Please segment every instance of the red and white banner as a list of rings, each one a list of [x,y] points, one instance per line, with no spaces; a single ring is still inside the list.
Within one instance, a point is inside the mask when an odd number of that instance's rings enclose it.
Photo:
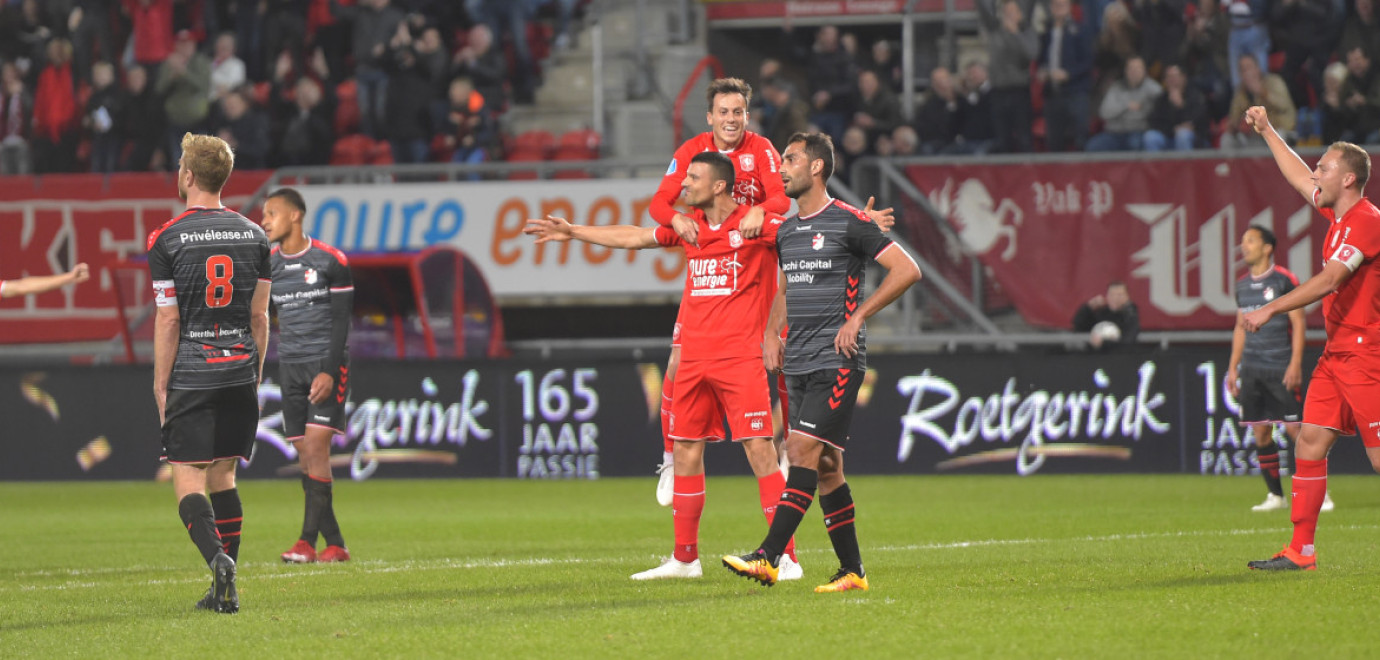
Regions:
[[[1301,282],[1320,269],[1326,221],[1285,181],[1271,158],[1254,158],[979,165],[927,165],[906,167],[907,176],[925,193],[956,234],[952,249],[976,256],[992,273],[1026,322],[1053,328],[1068,328],[1078,306],[1116,280],[1126,282],[1139,311],[1143,329],[1231,329],[1235,316],[1234,285],[1245,272],[1238,248],[1242,233],[1252,224],[1261,224],[1277,234],[1276,263],[1294,272]]]
[[[0,343],[55,342],[111,339],[120,331],[114,299],[117,278],[108,268],[127,259],[144,257],[148,234],[186,208],[177,197],[175,178],[171,173],[116,174],[112,175],[64,175],[0,177],[0,280],[64,273],[82,261],[91,267],[92,281],[40,295],[0,299]],[[228,182],[222,201],[234,208],[243,203],[271,175],[270,171],[236,172]],[[125,286],[124,291],[134,298],[125,300],[133,312],[150,300],[152,290],[146,286]]]

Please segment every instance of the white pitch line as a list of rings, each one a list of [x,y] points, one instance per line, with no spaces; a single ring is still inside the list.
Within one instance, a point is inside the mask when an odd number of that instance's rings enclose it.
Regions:
[[[866,551],[893,552],[974,548],[1078,542],[1091,543],[1174,538],[1243,536],[1265,534],[1286,534],[1289,530],[1282,528],[1255,528],[1203,531],[1184,531],[1149,533],[1136,533],[1060,538],[989,539],[985,540],[891,546],[867,547]],[[1349,531],[1369,531],[1380,530],[1380,525],[1350,525],[1337,527],[1327,527],[1328,531],[1342,530]]]
[[[1285,533],[1283,529],[1254,528],[1204,531],[1186,531],[1097,535],[1066,538],[1042,538],[992,539],[921,544],[864,547],[865,552],[903,552],[947,550],[1060,543],[1104,543],[1153,539],[1244,536]],[[446,559],[389,561],[383,560],[357,560],[351,562],[353,570],[349,574],[381,574],[398,572],[455,569],[459,570],[517,568],[540,566],[612,563],[623,562],[626,558],[585,559],[577,558],[531,558],[525,559],[473,560]],[[115,574],[157,571],[183,571],[184,567],[158,566],[133,566],[135,567],[59,570],[43,570],[15,574],[19,578],[38,577],[67,577],[76,578]],[[247,578],[251,581],[296,578],[344,572],[335,567],[321,566],[287,568],[274,565],[268,572],[253,571]],[[19,585],[15,587],[0,587],[0,593],[11,591],[26,592],[94,588],[103,583],[73,580],[59,585]],[[151,579],[144,582],[150,585],[202,583],[206,576],[188,577]],[[1348,525],[1337,527],[1328,527],[1328,531],[1380,531],[1380,525]],[[805,554],[825,554],[833,551],[824,548],[800,549]],[[258,568],[250,563],[249,568]]]

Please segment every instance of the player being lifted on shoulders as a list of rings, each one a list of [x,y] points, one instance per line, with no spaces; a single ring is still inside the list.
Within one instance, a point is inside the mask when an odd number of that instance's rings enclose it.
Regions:
[[[330,461],[330,442],[335,435],[344,433],[344,416],[349,387],[349,357],[347,343],[353,304],[353,285],[346,255],[323,242],[307,237],[302,226],[307,206],[300,193],[289,187],[271,192],[264,204],[264,226],[270,240],[278,244],[272,251],[273,290],[272,299],[278,315],[280,340],[278,351],[284,435],[297,448],[305,501],[302,531],[298,541],[280,557],[286,563],[299,563],[348,561],[350,557],[333,510],[333,482]],[[318,533],[325,537],[326,546],[318,556],[315,547]]]
[[[1340,436],[1359,432],[1372,466],[1380,472],[1380,358],[1375,351],[1380,342],[1380,235],[1380,210],[1363,195],[1371,170],[1371,160],[1364,148],[1345,142],[1332,143],[1312,171],[1271,126],[1265,108],[1258,106],[1248,109],[1246,120],[1262,135],[1286,181],[1315,206],[1330,225],[1323,247],[1323,269],[1297,288],[1240,317],[1246,332],[1258,332],[1273,317],[1322,300],[1327,339],[1325,349],[1314,369],[1305,400],[1302,425],[1295,448],[1295,471],[1291,481],[1293,537],[1283,550],[1270,559],[1248,562],[1250,568],[1260,570],[1315,570],[1317,561],[1314,542],[1319,513],[1327,492],[1327,455]]]
[[[706,117],[710,130],[689,139],[678,148],[649,206],[649,215],[661,225],[672,228],[687,245],[697,244],[699,228],[695,221],[675,208],[682,193],[682,184],[692,159],[699,153],[717,152],[726,156],[735,168],[735,181],[729,194],[738,204],[750,207],[740,223],[740,234],[745,238],[755,238],[761,230],[767,213],[784,214],[790,210],[790,200],[786,197],[779,172],[780,157],[767,138],[747,130],[748,114],[752,91],[751,86],[739,78],[721,78],[711,82],[707,91],[709,110]],[[680,358],[680,348],[674,338],[663,385],[663,399],[661,411],[663,435],[663,463],[657,468],[660,476],[656,496],[661,505],[670,506],[672,497],[672,442],[667,431],[669,411],[674,397],[673,385]],[[866,207],[870,217],[887,231],[893,224],[892,209],[873,211],[871,199]],[[775,505],[763,501],[764,510]]]
[[[770,524],[775,511],[765,504],[776,502],[785,484],[773,446],[769,386],[760,359],[760,341],[775,292],[775,236],[783,218],[769,213],[758,237],[745,237],[740,224],[750,209],[731,198],[735,173],[730,159],[716,152],[702,152],[690,158],[682,185],[696,225],[697,241],[689,244],[669,227],[607,226],[577,226],[555,217],[529,220],[524,232],[536,236],[538,242],[578,240],[609,247],[633,249],[680,246],[685,250],[688,268],[676,340],[681,349],[681,363],[675,373],[675,395],[667,419],[667,437],[673,440],[673,516],[675,540],[673,555],[660,566],[631,576],[635,580],[702,577],[698,553],[698,528],[705,501],[704,443],[725,440],[723,421],[727,417],[731,439],[741,442],[758,483],[765,516]],[[801,570],[788,553],[782,564],[786,579],[800,578]],[[788,538],[782,551],[794,550]]]
[[[1236,301],[1239,308],[1226,380],[1230,394],[1241,404],[1241,423],[1252,429],[1257,445],[1258,463],[1268,491],[1265,501],[1253,507],[1254,512],[1288,508],[1280,480],[1280,453],[1273,437],[1275,424],[1281,425],[1291,445],[1295,442],[1299,432],[1301,413],[1302,360],[1305,343],[1306,318],[1302,307],[1288,312],[1287,318],[1274,318],[1257,332],[1247,333],[1241,319],[1243,314],[1293,290],[1299,284],[1293,273],[1274,263],[1275,234],[1263,226],[1253,224],[1243,233],[1240,250],[1249,272],[1236,282]],[[1322,511],[1331,510],[1333,506],[1330,498],[1325,498]]]
[[[922,276],[917,265],[906,251],[887,237],[861,211],[831,198],[825,186],[834,168],[833,145],[826,134],[797,134],[790,138],[783,160],[782,174],[787,194],[798,201],[799,213],[778,229],[776,238],[782,281],[763,338],[763,359],[767,369],[785,373],[789,391],[789,434],[785,444],[790,463],[789,478],[766,537],[754,552],[741,556],[723,556],[723,564],[735,573],[770,586],[779,581],[782,554],[818,491],[824,522],[840,566],[829,582],[814,589],[817,593],[869,589],[854,525],[855,505],[843,472],[843,455],[856,398],[867,368],[865,320],[900,296]],[[861,298],[869,261],[876,261],[888,272],[872,296]],[[779,330],[788,321],[790,328],[783,351]]]

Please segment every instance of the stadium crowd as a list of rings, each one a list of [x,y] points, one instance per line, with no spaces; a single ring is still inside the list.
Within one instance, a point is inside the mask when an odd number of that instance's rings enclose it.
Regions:
[[[482,161],[502,157],[497,119],[513,103],[532,103],[541,60],[550,49],[567,47],[571,20],[582,0],[0,0],[0,174],[176,169],[181,135],[188,131],[218,134],[235,148],[239,168],[366,162]]]
[[[589,0],[0,0],[0,173],[170,169],[184,131],[206,131],[231,141],[243,169],[296,165],[447,161],[475,163],[505,158],[500,118],[512,104],[532,103],[543,56],[570,43],[572,18]],[[908,122],[901,106],[901,55],[894,41],[883,37],[867,44],[839,28],[784,29],[778,55],[761,62],[753,111],[754,127],[782,150],[789,135],[815,126],[834,137],[844,166],[861,156],[1237,148],[1260,141],[1241,121],[1246,107],[1262,104],[1287,139],[1304,146],[1343,140],[1380,143],[1380,23],[1371,0],[975,0],[981,31],[981,51],[962,56],[958,71],[939,66],[927,74],[924,94]]]
[[[830,25],[815,31],[811,43],[787,27],[781,57],[764,60],[759,73],[760,99],[753,115],[761,130],[781,150],[787,136],[812,124],[833,135],[845,163],[866,155],[914,155],[1237,148],[1262,141],[1243,121],[1247,106],[1265,105],[1278,131],[1304,147],[1342,140],[1380,144],[1380,28],[1374,0],[1042,0],[975,0],[981,31],[981,48],[961,57],[958,71],[941,66],[929,72],[927,90],[911,121],[905,121],[901,101],[901,57],[894,43],[882,38],[868,44]],[[791,74],[798,71],[808,71],[808,82]]]

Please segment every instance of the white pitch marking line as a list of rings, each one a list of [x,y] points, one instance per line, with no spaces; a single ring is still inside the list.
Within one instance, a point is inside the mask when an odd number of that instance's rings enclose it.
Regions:
[[[1207,531],[1188,531],[1116,534],[1063,538],[1039,538],[993,539],[893,546],[876,546],[864,548],[869,552],[895,552],[945,550],[1076,542],[1095,543],[1171,538],[1247,536],[1252,535],[1282,533],[1282,529],[1254,528]],[[382,560],[363,560],[350,562],[360,568],[352,573],[377,574],[416,570],[477,569],[608,563],[618,562],[618,559],[532,558],[526,559],[474,560],[441,559],[437,560],[408,560],[393,562]],[[73,577],[136,572],[184,570],[180,567],[158,566],[37,571],[16,574],[17,577]],[[276,566],[268,572],[255,572],[247,576],[251,582],[263,579],[279,579],[331,574],[338,570],[322,566],[288,568]],[[99,587],[103,583],[70,581],[59,585],[23,585],[8,588],[0,587],[0,593],[15,590],[26,592]],[[144,584],[192,584],[206,581],[203,576],[192,578],[149,579]],[[1347,525],[1328,529],[1348,531],[1380,531],[1380,525]],[[805,554],[826,553],[833,551],[822,549],[800,549]]]

